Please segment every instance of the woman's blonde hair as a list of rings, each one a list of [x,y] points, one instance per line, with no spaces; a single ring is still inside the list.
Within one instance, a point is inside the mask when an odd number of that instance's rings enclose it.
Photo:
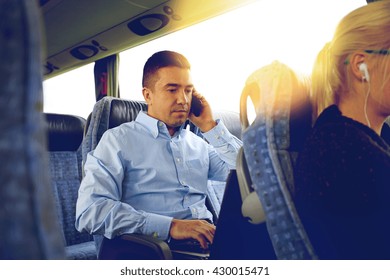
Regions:
[[[349,74],[348,59],[350,54],[356,51],[374,50],[377,51],[390,49],[390,36],[388,35],[390,30],[390,0],[383,0],[368,4],[357,9],[348,14],[340,21],[333,37],[332,41],[327,43],[319,53],[314,64],[312,74],[312,91],[313,111],[316,118],[325,108],[333,104],[338,104],[341,93],[349,91],[350,87]],[[384,59],[386,55],[379,54],[383,59],[378,59],[375,67],[386,67],[385,62],[390,61]]]

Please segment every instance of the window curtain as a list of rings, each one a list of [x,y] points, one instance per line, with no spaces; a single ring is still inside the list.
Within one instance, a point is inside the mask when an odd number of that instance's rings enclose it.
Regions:
[[[95,86],[96,102],[106,96],[120,97],[119,88],[118,76],[119,66],[119,55],[115,54],[104,58],[99,60],[95,62],[94,70],[95,82]]]

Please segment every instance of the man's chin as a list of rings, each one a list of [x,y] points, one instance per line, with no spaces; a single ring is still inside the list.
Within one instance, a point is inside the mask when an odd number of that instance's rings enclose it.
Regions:
[[[179,126],[185,122],[188,118],[188,113],[186,112],[176,112],[178,113],[174,113],[173,116],[172,122],[175,123],[180,123],[180,125]]]
[[[184,118],[181,120],[177,120],[168,125],[175,128],[178,128],[184,124],[187,119],[188,118]]]

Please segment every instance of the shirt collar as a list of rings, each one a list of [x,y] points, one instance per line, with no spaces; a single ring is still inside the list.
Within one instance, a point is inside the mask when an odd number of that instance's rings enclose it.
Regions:
[[[142,125],[151,133],[154,138],[157,138],[159,134],[160,133],[164,135],[169,135],[167,136],[171,137],[165,123],[148,115],[146,111],[140,111],[136,118],[136,122],[140,123]],[[174,136],[175,136],[181,133],[185,125],[185,122],[180,128],[178,132],[176,132]]]

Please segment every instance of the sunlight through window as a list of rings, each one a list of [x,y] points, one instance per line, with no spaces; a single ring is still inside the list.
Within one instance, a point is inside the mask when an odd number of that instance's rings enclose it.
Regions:
[[[239,101],[242,89],[248,76],[257,69],[275,60],[285,63],[301,74],[309,74],[316,55],[325,43],[330,40],[338,21],[351,10],[366,4],[366,0],[333,0],[323,1],[301,0],[276,0],[272,1],[260,0],[233,11],[144,44],[121,53],[119,78],[121,98],[143,100],[141,89],[142,70],[145,62],[154,52],[162,50],[171,50],[180,52],[186,56],[192,65],[192,73],[195,86],[209,101],[215,110],[228,110],[239,111]],[[48,80],[44,83],[45,111],[76,114],[86,117],[91,112],[95,96],[93,74],[93,63],[81,68]]]

